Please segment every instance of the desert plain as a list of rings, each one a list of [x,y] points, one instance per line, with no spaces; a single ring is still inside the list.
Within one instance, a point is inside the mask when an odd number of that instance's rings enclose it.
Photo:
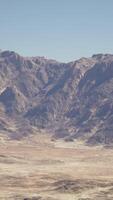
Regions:
[[[11,141],[1,139],[0,144],[0,200],[113,200],[113,148],[105,148],[101,146],[92,147],[86,146],[79,141],[77,142],[65,142],[61,140],[55,141],[51,141],[50,137],[49,137],[44,134],[42,135],[33,136],[30,138],[25,139],[21,141]]]

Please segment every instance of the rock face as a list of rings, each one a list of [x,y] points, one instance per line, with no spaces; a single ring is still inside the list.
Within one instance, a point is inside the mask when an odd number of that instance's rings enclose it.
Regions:
[[[108,144],[113,143],[113,70],[113,55],[107,54],[103,55],[103,54],[94,55],[90,58],[82,58],[76,61],[68,63],[60,63],[56,61],[47,59],[43,57],[23,57],[14,52],[8,51],[0,52],[0,128],[4,134],[7,134],[11,137],[16,138],[20,138],[29,134],[34,126],[41,129],[44,129],[50,132],[54,138],[63,138],[67,141],[71,141],[75,139],[82,139],[88,144],[100,144],[98,143]]]

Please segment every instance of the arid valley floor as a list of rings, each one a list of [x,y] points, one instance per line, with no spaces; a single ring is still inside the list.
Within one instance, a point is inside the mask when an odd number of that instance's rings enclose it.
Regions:
[[[101,147],[88,147],[84,146],[78,142],[76,143],[70,142],[56,141],[58,142],[50,141],[48,137],[44,136],[37,138],[34,137],[30,138],[31,143],[26,139],[22,141],[1,141],[0,146],[0,200],[113,200],[113,150]]]

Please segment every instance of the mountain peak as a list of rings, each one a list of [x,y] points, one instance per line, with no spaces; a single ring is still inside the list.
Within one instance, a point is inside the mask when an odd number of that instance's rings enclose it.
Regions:
[[[113,55],[111,54],[106,54],[98,53],[100,54],[96,54],[92,55],[92,58],[99,59],[97,60],[102,59],[103,59],[111,57],[113,57]]]
[[[4,51],[1,50],[0,52],[1,56],[6,57],[13,56],[11,55],[17,54],[13,51],[6,50]]]

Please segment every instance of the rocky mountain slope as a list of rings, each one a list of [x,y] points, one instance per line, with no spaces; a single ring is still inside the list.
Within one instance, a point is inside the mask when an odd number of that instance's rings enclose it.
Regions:
[[[52,135],[52,138],[63,138],[67,141],[77,139],[83,140],[88,144],[100,144],[98,143],[108,144],[113,143],[113,76],[113,55],[107,54],[103,55],[103,54],[94,55],[90,58],[82,58],[76,61],[68,63],[60,63],[54,60],[50,60],[43,57],[23,57],[12,51],[1,51],[0,54],[0,128],[1,134],[5,134],[12,138],[18,139],[33,133],[32,132],[34,127],[40,129],[44,129]]]

